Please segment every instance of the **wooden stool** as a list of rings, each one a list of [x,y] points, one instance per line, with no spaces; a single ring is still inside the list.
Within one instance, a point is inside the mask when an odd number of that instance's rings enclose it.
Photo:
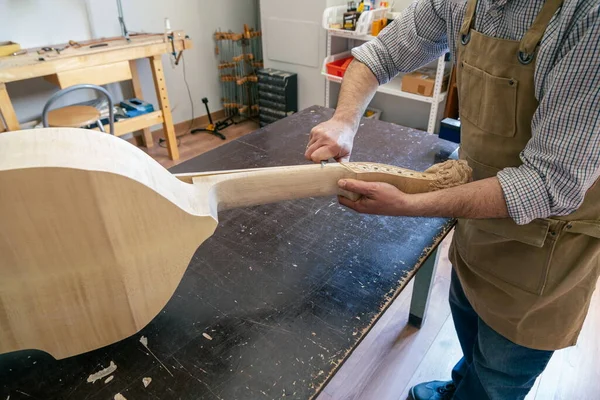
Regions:
[[[90,89],[99,92],[107,98],[109,109],[109,115],[110,133],[114,135],[114,103],[112,97],[108,91],[100,86],[89,84],[80,84],[63,89],[52,95],[44,107],[42,117],[44,127],[82,127],[97,122],[99,129],[104,132],[104,128],[100,120],[100,114],[99,110],[91,106],[80,105],[68,106],[52,110],[49,109],[53,103],[61,97],[75,90]]]
[[[48,114],[48,123],[50,127],[72,127],[76,128],[86,126],[96,122],[100,125],[100,114],[99,110],[92,106],[77,105],[73,106],[69,106],[52,110]]]

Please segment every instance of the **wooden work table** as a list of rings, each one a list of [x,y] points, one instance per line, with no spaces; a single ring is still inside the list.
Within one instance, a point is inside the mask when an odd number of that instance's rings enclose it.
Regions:
[[[115,123],[116,136],[120,136],[138,130],[143,130],[144,143],[150,148],[153,144],[149,126],[162,124],[169,156],[174,160],[179,158],[170,106],[167,92],[161,55],[186,50],[192,48],[192,42],[182,31],[174,31],[172,42],[163,34],[149,34],[133,35],[129,42],[122,38],[109,38],[86,42],[81,42],[67,47],[59,53],[52,51],[38,54],[37,49],[29,50],[27,54],[15,56],[0,57],[0,133],[3,129],[10,131],[19,130],[20,126],[5,84],[33,78],[42,77],[62,88],[84,83],[100,85],[128,80],[132,80],[134,95],[143,100],[143,96],[135,60],[147,58],[150,64],[159,106],[159,110]],[[64,48],[65,44],[52,47]],[[92,47],[101,44],[103,47]]]
[[[0,355],[0,399],[112,399],[118,392],[128,399],[306,399],[315,397],[416,273],[410,319],[418,323],[424,318],[437,245],[454,225],[452,220],[441,218],[396,218],[357,214],[340,206],[335,198],[310,198],[300,200],[220,212],[220,223],[214,235],[197,250],[175,294],[161,313],[138,334],[102,349],[58,361],[40,351],[25,351]],[[308,163],[303,157],[310,128],[332,116],[332,109],[312,107],[172,168],[176,173],[299,164]],[[357,134],[353,160],[380,162],[420,170],[446,158],[458,146],[427,133],[380,121],[363,120]],[[112,361],[117,367],[112,381],[87,382],[88,376],[109,366]],[[146,388],[141,381],[146,376],[153,380]],[[147,337],[149,352],[140,341],[142,336]]]

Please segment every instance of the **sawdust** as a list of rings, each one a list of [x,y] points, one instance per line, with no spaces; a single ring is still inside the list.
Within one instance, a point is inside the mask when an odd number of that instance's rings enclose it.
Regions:
[[[110,375],[117,369],[117,365],[111,360],[110,365],[106,368],[99,371],[95,373],[90,375],[87,379],[88,384],[89,383],[95,383],[95,381],[102,379]]]
[[[117,393],[114,397],[113,399],[116,400],[127,400],[121,393]]]
[[[145,388],[151,383],[152,379],[153,378],[148,377],[144,377],[142,380],[142,382]]]

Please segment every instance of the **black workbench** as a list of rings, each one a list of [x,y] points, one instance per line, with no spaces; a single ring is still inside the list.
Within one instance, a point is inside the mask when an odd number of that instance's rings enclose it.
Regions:
[[[119,392],[128,400],[151,399],[305,399],[315,395],[360,341],[451,227],[451,221],[444,219],[397,218],[359,215],[338,205],[336,198],[310,198],[302,200],[221,212],[217,232],[198,249],[173,297],[161,313],[138,334],[105,348],[59,361],[40,351],[25,351],[0,355],[0,399],[112,399]],[[310,128],[331,116],[331,109],[312,107],[295,115],[250,134],[173,168],[173,173],[301,164]],[[357,136],[352,160],[380,162],[420,170],[426,169],[438,158],[443,159],[456,149],[456,144],[440,140],[437,136],[379,121],[364,120]],[[108,366],[111,360],[118,366],[111,381],[86,382],[88,376]],[[154,356],[138,340],[144,335]],[[145,376],[153,379],[146,389],[141,381]]]

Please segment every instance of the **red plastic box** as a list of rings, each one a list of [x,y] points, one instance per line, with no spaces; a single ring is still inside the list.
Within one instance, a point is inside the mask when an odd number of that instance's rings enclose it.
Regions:
[[[353,55],[349,57],[345,58],[331,62],[326,64],[327,72],[330,75],[338,76],[339,77],[343,77],[345,73],[347,68],[354,58]]]

